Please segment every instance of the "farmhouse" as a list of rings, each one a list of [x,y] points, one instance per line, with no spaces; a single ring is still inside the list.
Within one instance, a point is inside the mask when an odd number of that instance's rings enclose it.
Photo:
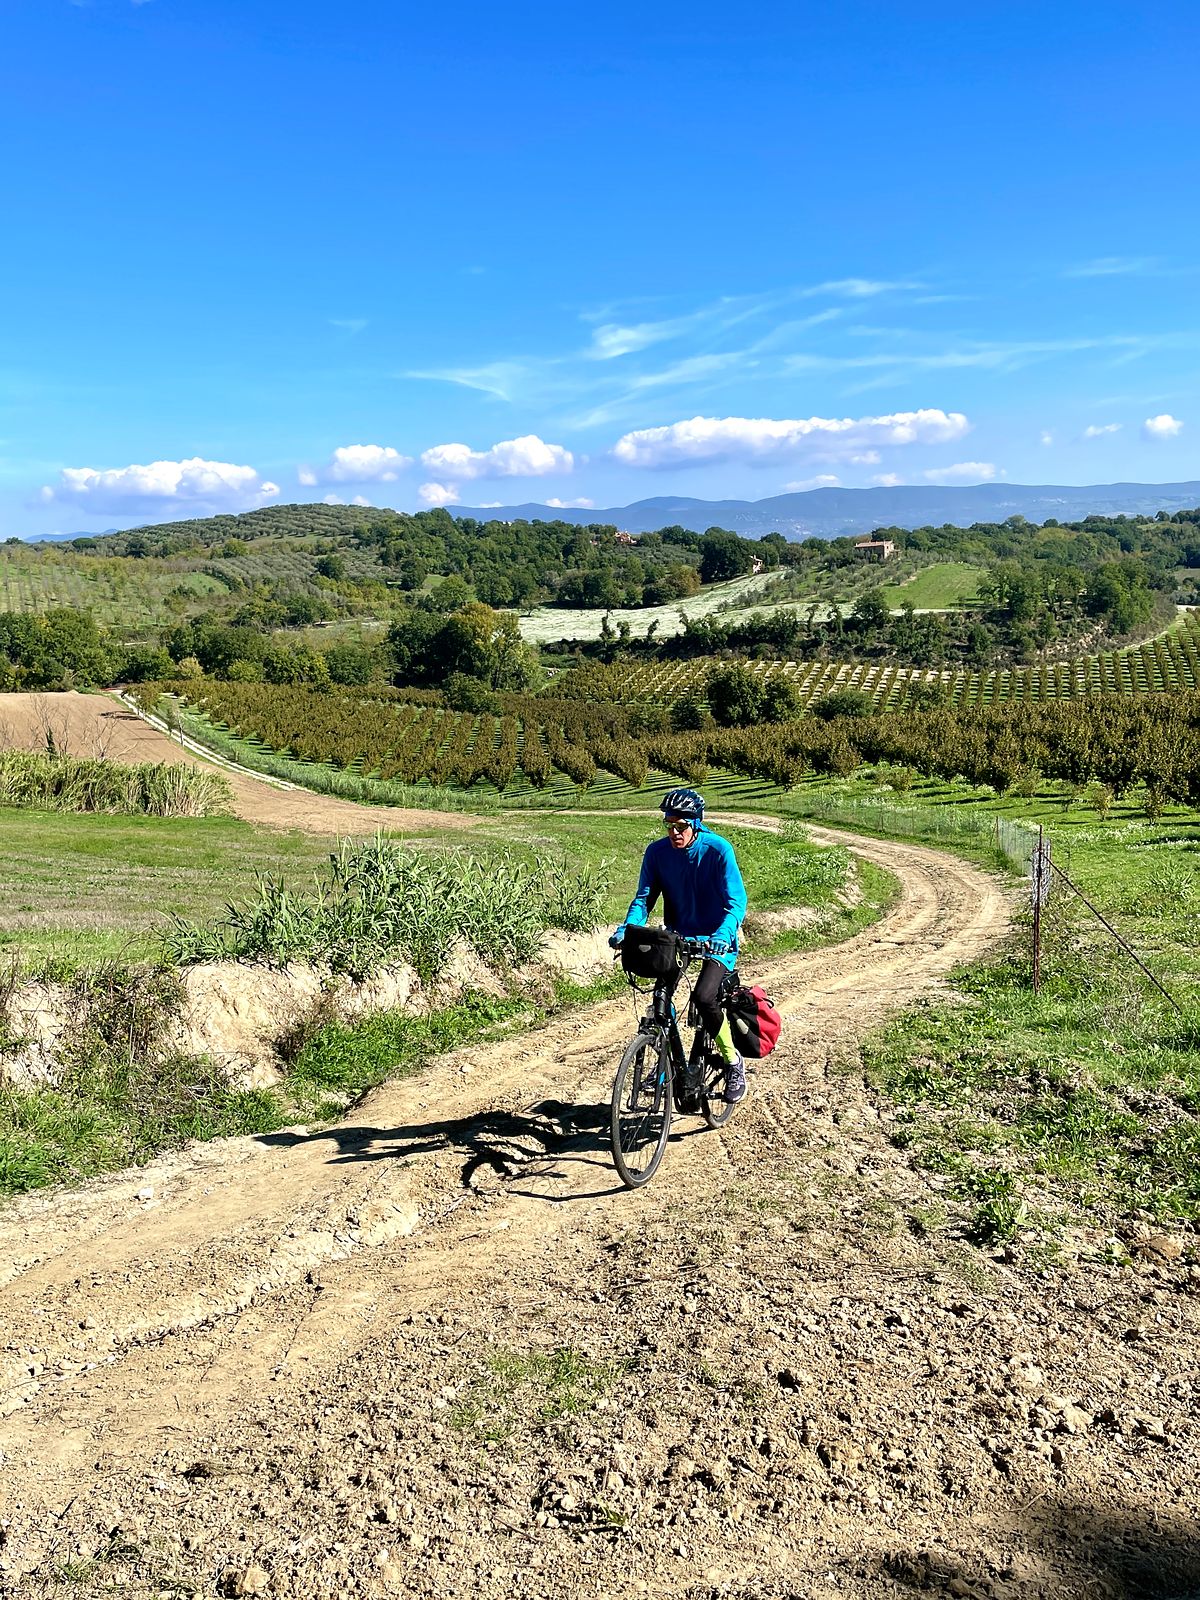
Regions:
[[[870,539],[856,541],[854,546],[855,554],[860,560],[882,562],[891,559],[895,552],[895,545],[893,541],[885,539]]]

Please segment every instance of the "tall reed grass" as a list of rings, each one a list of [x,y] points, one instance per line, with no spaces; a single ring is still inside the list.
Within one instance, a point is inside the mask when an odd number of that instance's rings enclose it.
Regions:
[[[220,775],[174,763],[125,765],[102,759],[82,759],[59,754],[0,751],[0,805],[30,807],[80,813],[139,814],[166,817],[202,817],[229,810],[231,800],[229,785]]]
[[[456,944],[464,943],[493,968],[503,969],[530,958],[548,928],[586,929],[599,922],[608,885],[604,868],[573,870],[563,858],[529,866],[501,855],[470,857],[455,852],[419,850],[379,836],[365,842],[344,841],[310,891],[300,893],[269,877],[260,878],[256,895],[246,906],[228,905],[224,919],[202,925],[174,917],[164,936],[164,955],[175,965],[226,959],[261,960],[276,966],[303,959],[362,978],[388,959],[407,959],[428,982]]]

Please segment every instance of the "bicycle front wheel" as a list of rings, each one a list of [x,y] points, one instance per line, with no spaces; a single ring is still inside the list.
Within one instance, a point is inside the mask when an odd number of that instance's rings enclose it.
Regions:
[[[611,1104],[611,1140],[614,1162],[624,1185],[631,1188],[643,1186],[654,1176],[667,1146],[673,1109],[671,1064],[666,1043],[644,1033],[634,1038],[625,1050],[615,1078]]]

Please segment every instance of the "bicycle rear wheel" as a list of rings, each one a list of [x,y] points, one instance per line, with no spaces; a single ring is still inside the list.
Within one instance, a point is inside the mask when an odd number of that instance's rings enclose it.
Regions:
[[[701,1098],[701,1111],[707,1126],[716,1129],[728,1123],[737,1108],[736,1104],[727,1103],[724,1098],[726,1067],[719,1057],[710,1056],[706,1063]]]
[[[624,1185],[631,1188],[641,1187],[653,1177],[665,1152],[672,1116],[672,1072],[666,1042],[644,1033],[634,1038],[623,1053],[613,1086],[611,1108],[611,1140],[614,1162]]]

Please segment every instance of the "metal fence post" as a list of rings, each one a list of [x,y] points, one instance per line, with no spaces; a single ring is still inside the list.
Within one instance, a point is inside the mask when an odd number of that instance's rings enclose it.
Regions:
[[[1051,849],[1049,840],[1045,838],[1043,826],[1039,825],[1037,843],[1031,858],[1031,896],[1033,915],[1033,940],[1032,985],[1035,994],[1040,993],[1042,957],[1042,909],[1048,897],[1051,880]]]

